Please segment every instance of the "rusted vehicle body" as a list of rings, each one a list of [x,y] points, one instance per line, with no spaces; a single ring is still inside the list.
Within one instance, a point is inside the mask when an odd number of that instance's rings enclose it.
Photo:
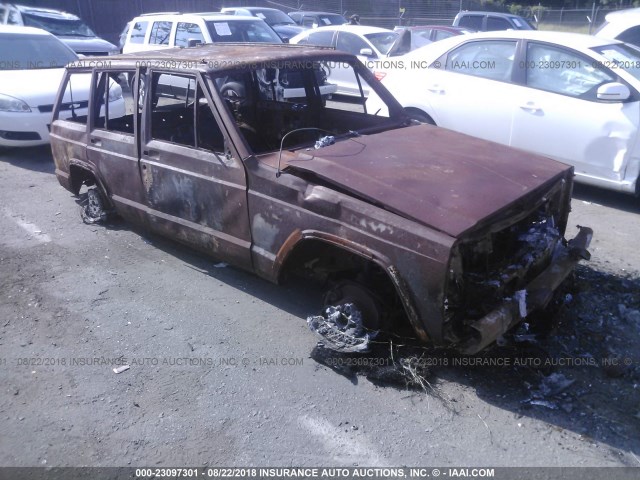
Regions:
[[[126,219],[276,283],[289,271],[308,275],[329,285],[328,303],[353,302],[362,312],[367,329],[391,329],[398,316],[407,317],[420,340],[435,345],[450,345],[467,354],[479,351],[535,310],[544,307],[559,284],[586,253],[592,233],[587,227],[568,243],[563,236],[569,215],[573,168],[542,157],[412,121],[393,98],[353,56],[328,49],[283,45],[208,45],[192,48],[110,57],[110,62],[96,67],[89,60],[69,67],[59,93],[58,105],[70,102],[69,80],[78,75],[92,75],[92,100],[87,117],[69,117],[57,107],[50,131],[58,182],[74,194],[86,191],[85,219],[99,220],[112,210]],[[389,107],[385,117],[366,110],[366,98],[343,98],[333,95],[328,73],[336,65],[351,68],[364,93],[377,96]],[[108,109],[109,85],[120,79],[124,93],[131,77],[127,115],[111,118]]]

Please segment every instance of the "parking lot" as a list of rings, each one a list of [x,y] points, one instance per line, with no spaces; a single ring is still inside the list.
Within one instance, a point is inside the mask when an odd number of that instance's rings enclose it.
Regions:
[[[0,151],[0,343],[2,443],[0,462],[2,466],[255,465],[397,466],[401,465],[582,466],[640,466],[640,301],[639,200],[630,196],[576,185],[567,237],[574,236],[580,224],[595,229],[591,261],[583,263],[557,309],[550,336],[521,333],[519,342],[509,337],[502,346],[465,360],[442,351],[421,351],[423,388],[404,386],[402,372],[381,369],[392,364],[380,351],[357,364],[351,357],[323,356],[304,319],[318,311],[321,296],[313,287],[293,282],[279,287],[118,221],[103,226],[82,224],[76,200],[56,182],[50,150],[43,148]],[[118,374],[113,369],[125,363],[131,368]]]

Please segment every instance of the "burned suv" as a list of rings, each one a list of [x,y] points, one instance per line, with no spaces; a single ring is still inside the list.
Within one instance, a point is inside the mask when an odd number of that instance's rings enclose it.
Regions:
[[[410,120],[396,101],[354,56],[325,48],[289,45],[217,44],[112,57],[108,63],[86,59],[69,66],[59,92],[50,134],[58,181],[73,194],[87,195],[82,217],[93,223],[112,213],[274,282],[295,271],[326,283],[326,307],[345,305],[359,313],[363,328],[388,331],[407,318],[419,338],[434,345],[450,345],[467,354],[483,348],[535,310],[543,307],[580,258],[586,257],[591,231],[586,227],[569,243],[563,237],[570,209],[573,169],[556,161]],[[91,101],[84,115],[70,114],[66,106],[74,104],[72,83],[88,75],[93,86]],[[335,67],[350,74],[360,89],[360,96],[339,97],[329,75]],[[125,97],[126,112],[112,112],[109,101],[115,84]],[[387,107],[368,112],[365,93]]]

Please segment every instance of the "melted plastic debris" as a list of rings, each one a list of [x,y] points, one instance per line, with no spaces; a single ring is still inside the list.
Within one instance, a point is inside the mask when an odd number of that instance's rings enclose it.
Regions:
[[[569,379],[560,373],[553,373],[544,378],[540,384],[538,391],[532,392],[533,396],[544,397],[554,396],[557,395],[570,386],[575,382],[575,380]]]
[[[530,400],[528,404],[533,405],[542,406],[553,410],[557,410],[559,407],[555,404],[551,402],[544,400]]]
[[[330,306],[326,308],[323,316],[311,316],[307,318],[307,324],[311,330],[322,337],[326,342],[324,346],[332,350],[343,352],[366,352],[369,348],[369,341],[379,334],[377,331],[371,332],[367,331],[363,324],[361,313],[354,304],[347,303],[339,306]]]
[[[314,147],[316,150],[327,146],[332,145],[335,143],[335,137],[333,136],[325,136],[316,141]]]
[[[555,225],[554,217],[550,216],[531,225],[527,232],[519,235],[519,240],[533,245],[536,250],[544,250],[549,248],[550,244],[555,244],[555,241],[561,236]]]
[[[526,302],[527,290],[519,290],[514,293],[514,300],[518,302],[519,308],[519,314],[522,318],[526,318],[527,314],[527,306]]]

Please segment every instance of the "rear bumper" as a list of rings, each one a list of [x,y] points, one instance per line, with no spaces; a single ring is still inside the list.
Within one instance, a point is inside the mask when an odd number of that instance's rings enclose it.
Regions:
[[[579,227],[580,231],[576,237],[568,242],[568,246],[558,245],[554,254],[554,259],[550,266],[528,284],[524,290],[520,290],[513,298],[507,299],[497,308],[482,318],[473,322],[470,326],[474,333],[472,338],[456,348],[462,353],[472,355],[483,349],[524,319],[529,313],[545,307],[553,297],[553,293],[573,270],[578,262],[582,259],[589,259],[590,254],[587,250],[592,239],[593,231],[586,227]]]

